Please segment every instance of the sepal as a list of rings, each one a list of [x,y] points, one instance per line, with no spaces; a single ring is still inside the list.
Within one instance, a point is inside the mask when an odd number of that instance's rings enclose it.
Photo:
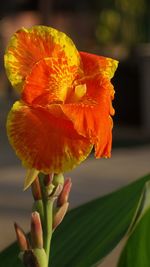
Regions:
[[[64,203],[68,202],[70,192],[72,185],[71,178],[67,178],[64,183],[64,184],[61,194],[59,196],[57,203],[58,206],[62,206]]]
[[[67,201],[66,203],[62,204],[64,205],[60,207],[54,215],[53,224],[53,229],[54,231],[57,227],[62,221],[67,212],[69,204]]]
[[[37,211],[40,215],[42,225],[44,225],[44,210],[43,201],[42,200],[38,200],[34,202],[32,210],[33,212]]]
[[[33,212],[31,216],[31,240],[32,248],[37,248],[42,249],[43,247],[43,233],[41,221],[40,216],[38,212]]]
[[[33,197],[35,201],[42,199],[42,194],[40,184],[39,177],[37,176],[35,180],[33,182],[31,186],[32,192]]]
[[[15,230],[18,242],[19,248],[20,246],[20,250],[23,251],[27,250],[29,247],[28,241],[24,232],[20,226],[16,223],[14,223]]]

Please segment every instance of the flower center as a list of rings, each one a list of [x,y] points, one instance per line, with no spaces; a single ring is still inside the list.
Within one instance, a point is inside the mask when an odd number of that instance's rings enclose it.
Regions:
[[[77,98],[82,98],[86,93],[87,89],[86,84],[80,84],[82,85],[77,85],[75,88],[75,94]]]

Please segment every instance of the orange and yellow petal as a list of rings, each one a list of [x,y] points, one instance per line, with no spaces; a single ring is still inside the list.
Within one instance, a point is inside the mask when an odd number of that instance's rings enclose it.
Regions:
[[[80,135],[78,133],[74,128],[72,122],[68,120],[58,105],[51,105],[47,108],[39,107],[34,108],[23,104],[22,102],[18,101],[13,106],[9,114],[7,122],[7,127],[8,135],[10,142],[15,150],[18,156],[22,161],[24,166],[30,169],[36,169],[45,173],[55,172],[56,173],[63,172],[71,169],[81,162],[87,157],[91,150],[92,146],[87,138]]]
[[[86,77],[87,76],[89,75],[94,77],[97,73],[98,74],[108,77],[110,79],[113,77],[118,65],[118,61],[117,61],[113,59],[88,53],[84,52],[80,52],[80,56],[82,61],[84,73]]]
[[[78,133],[89,139],[91,143],[95,146],[95,154],[97,158],[102,157],[110,157],[111,155],[112,134],[112,130],[113,124],[111,116],[114,114],[114,110],[112,106],[112,97],[113,87],[108,79],[104,77],[98,78],[100,79],[87,80],[86,87],[87,85],[87,91],[91,91],[91,95],[86,94],[86,95],[82,101],[83,102],[73,103],[62,105],[62,109],[68,118],[72,121],[75,128]],[[92,97],[92,93],[94,96],[94,91],[96,96]]]
[[[77,78],[74,82],[74,89],[69,96],[67,100],[67,103],[73,103],[80,102],[84,101],[88,99],[93,102],[96,101],[97,103],[98,98],[101,98],[101,94],[103,94],[103,91],[101,91],[101,87],[104,87],[104,83],[106,83],[107,92],[111,97],[111,101],[114,97],[115,92],[113,87],[110,82],[111,79],[114,75],[114,73],[118,65],[118,61],[112,59],[83,52],[80,52],[83,74],[77,77]],[[114,113],[113,108],[111,108],[112,112],[110,113]]]
[[[80,74],[80,68],[77,66],[69,66],[65,56],[61,58],[45,58],[37,62],[33,67],[30,73],[26,78],[21,96],[22,100],[31,105],[37,104],[40,105],[46,105],[52,103],[64,102],[68,95],[72,89],[73,80],[77,79]]]
[[[60,58],[67,57],[67,62],[69,66],[76,66],[80,65],[80,57],[78,52],[75,46],[70,38],[65,34],[57,30],[50,27],[44,26],[33,26],[32,28],[28,29],[23,28],[17,31],[11,38],[6,51],[5,56],[5,66],[8,77],[11,83],[19,92],[22,90],[22,86],[26,77],[32,69],[35,63],[42,59],[46,57]]]

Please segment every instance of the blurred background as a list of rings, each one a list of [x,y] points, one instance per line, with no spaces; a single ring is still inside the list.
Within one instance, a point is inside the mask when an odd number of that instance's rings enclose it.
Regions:
[[[119,134],[119,138],[129,139],[129,137],[133,139],[132,141],[143,141],[149,139],[150,125],[150,113],[149,106],[150,92],[149,87],[150,43],[150,0],[108,0],[104,1],[94,0],[78,0],[74,1],[66,0],[7,0],[1,5],[0,16],[0,65],[1,69],[0,76],[1,80],[0,87],[0,92],[1,106],[5,108],[16,96],[9,83],[5,75],[3,67],[3,55],[9,39],[14,32],[22,26],[27,27],[37,24],[51,25],[51,26],[67,33],[74,41],[78,49],[118,59],[121,63],[113,80],[116,91],[116,97],[114,103],[116,111],[115,121],[116,129],[115,134]]]
[[[81,50],[118,59],[120,63],[113,81],[116,93],[114,103],[116,114],[114,118],[114,126],[113,158],[107,161],[102,159],[98,161],[94,160],[92,156],[71,174],[73,178],[73,189],[71,197],[71,207],[78,205],[100,195],[111,191],[149,172],[150,152],[150,110],[149,106],[150,100],[150,0],[78,0],[74,1],[68,0],[9,0],[1,2],[0,17],[0,128],[0,173],[1,177],[0,182],[0,236],[1,234],[0,246],[1,250],[13,241],[15,237],[11,225],[13,220],[18,220],[28,231],[31,200],[30,192],[22,193],[23,178],[25,173],[14,153],[8,143],[5,128],[6,116],[12,104],[17,98],[6,77],[3,66],[3,55],[9,39],[12,34],[21,27],[29,27],[39,24],[47,25],[63,31],[71,37],[79,50]]]

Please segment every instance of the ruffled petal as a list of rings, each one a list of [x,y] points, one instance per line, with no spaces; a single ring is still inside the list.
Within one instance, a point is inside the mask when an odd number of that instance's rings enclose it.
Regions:
[[[36,169],[45,173],[53,172],[58,173],[66,171],[73,168],[87,157],[91,150],[92,146],[87,138],[80,135],[78,133],[74,128],[72,122],[68,120],[66,116],[63,113],[59,105],[51,105],[46,108],[40,107],[32,108],[34,107],[29,107],[18,101],[14,105],[11,110],[8,117],[7,124],[8,137],[19,158],[22,160],[24,166],[30,169]]]
[[[95,146],[95,155],[97,158],[102,157],[110,157],[111,155],[112,134],[112,130],[113,124],[112,119],[110,115],[114,115],[114,110],[112,106],[112,99],[114,92],[112,85],[107,77],[100,77],[96,79],[88,79],[86,82],[87,90],[88,92],[81,102],[62,105],[62,109],[68,118],[72,121],[77,132],[87,138],[89,138],[90,142]]]
[[[118,65],[118,61],[117,61],[113,59],[88,53],[84,52],[80,52],[80,56],[83,64],[83,68],[85,75],[89,75],[96,76],[94,75],[99,74],[105,76],[106,76],[111,79],[113,77]]]
[[[76,66],[80,64],[80,57],[76,48],[70,38],[63,33],[56,30],[52,28],[44,26],[33,26],[32,28],[28,29],[23,28],[16,32],[12,37],[7,48],[5,56],[5,66],[8,77],[11,83],[19,92],[22,90],[22,86],[26,76],[27,76],[36,62],[46,57],[60,58],[64,58],[64,55],[67,59],[67,64],[70,66]]]
[[[96,103],[99,96],[101,99],[101,92],[100,90],[101,86],[101,82],[103,83],[105,78],[107,82],[107,88],[109,87],[108,91],[108,92],[112,100],[114,97],[114,90],[109,81],[111,80],[118,65],[118,61],[112,59],[83,52],[80,52],[83,74],[78,75],[73,85],[74,85],[74,90],[72,90],[70,95],[68,97],[66,103],[73,103],[86,101],[84,100],[88,98],[91,99],[89,100],[94,102],[96,99]],[[108,86],[109,83],[111,85],[109,86]],[[102,85],[103,88],[103,84]]]
[[[80,74],[80,68],[77,66],[69,66],[67,62],[67,58],[63,57],[61,58],[46,58],[37,62],[33,67],[29,75],[27,75],[21,96],[24,102],[31,105],[37,104],[40,105],[46,105],[52,103],[64,102],[68,95],[72,89],[72,85],[74,80],[78,78]]]

